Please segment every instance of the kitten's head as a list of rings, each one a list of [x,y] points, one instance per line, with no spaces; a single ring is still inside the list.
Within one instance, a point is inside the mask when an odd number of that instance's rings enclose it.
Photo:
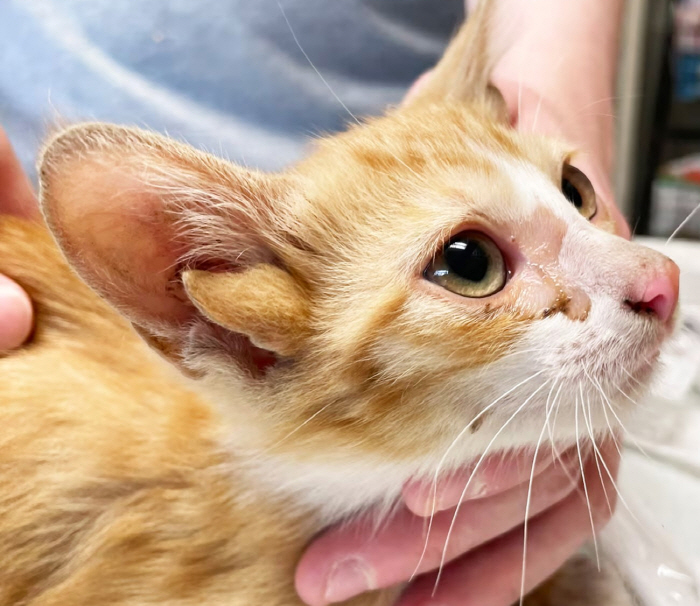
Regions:
[[[310,158],[282,174],[263,176],[159,136],[132,129],[95,124],[73,127],[50,141],[41,163],[42,201],[47,220],[67,256],[83,278],[127,316],[148,342],[208,390],[211,397],[233,417],[240,442],[317,463],[358,459],[402,461],[407,474],[434,468],[458,436],[446,459],[453,465],[486,449],[534,444],[548,420],[554,439],[565,442],[616,425],[650,377],[661,346],[672,330],[678,285],[678,268],[664,256],[617,236],[609,209],[599,203],[588,179],[573,166],[572,150],[554,141],[514,131],[503,118],[498,95],[489,87],[486,66],[446,88],[441,75],[414,103],[319,142]],[[474,40],[460,33],[463,52]]]

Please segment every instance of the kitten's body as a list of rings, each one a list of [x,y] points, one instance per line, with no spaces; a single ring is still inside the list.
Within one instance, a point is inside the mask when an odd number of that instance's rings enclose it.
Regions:
[[[0,376],[10,378],[2,387],[0,446],[0,603],[4,606],[132,605],[145,603],[174,605],[279,606],[300,604],[293,587],[294,568],[304,546],[321,527],[317,511],[292,505],[253,483],[242,471],[246,466],[226,449],[219,413],[191,391],[178,376],[159,361],[126,322],[89,290],[68,268],[44,227],[5,217],[0,220],[0,272],[24,285],[36,303],[37,329],[31,344],[19,353],[0,359]],[[351,604],[378,606],[391,603],[387,597],[362,597]]]
[[[79,275],[127,317],[143,339],[183,373],[166,369],[126,322],[71,273],[42,228],[3,219],[0,229],[0,270],[26,287],[37,304],[37,331],[27,348],[0,360],[0,376],[14,379],[0,388],[0,605],[40,606],[74,604],[216,604],[236,606],[288,606],[299,603],[293,588],[293,571],[304,546],[322,528],[366,508],[392,506],[406,480],[459,466],[485,452],[531,446],[542,441],[557,387],[565,394],[552,439],[566,443],[610,431],[601,395],[623,415],[626,403],[613,387],[633,393],[648,379],[661,343],[672,328],[671,310],[646,294],[660,280],[670,306],[677,272],[666,258],[614,236],[612,219],[592,195],[578,211],[561,193],[570,155],[558,143],[515,133],[503,119],[501,102],[489,88],[483,38],[485,10],[457,38],[420,98],[410,106],[320,143],[313,156],[285,174],[269,176],[249,172],[153,134],[104,125],[87,125],[62,132],[48,146],[41,164],[42,202],[49,227]],[[483,298],[460,295],[422,278],[453,235],[479,231],[508,261],[507,281]],[[353,606],[387,606],[397,594],[394,590],[355,599]],[[537,598],[547,603],[561,592],[549,584]]]

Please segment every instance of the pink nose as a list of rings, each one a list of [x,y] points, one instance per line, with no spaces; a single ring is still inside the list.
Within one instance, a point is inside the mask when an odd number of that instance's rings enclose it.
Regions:
[[[678,303],[679,285],[679,269],[675,263],[669,261],[665,264],[664,269],[647,280],[637,284],[632,290],[637,291],[624,302],[635,313],[654,315],[664,324],[672,317]]]

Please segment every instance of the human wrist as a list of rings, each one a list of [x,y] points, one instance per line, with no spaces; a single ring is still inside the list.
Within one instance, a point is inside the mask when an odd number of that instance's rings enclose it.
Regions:
[[[546,0],[497,0],[492,24],[491,51],[498,57],[491,80],[504,94],[513,114],[517,111],[517,100],[529,95],[547,106],[549,113],[560,116],[565,132],[544,134],[562,134],[571,144],[585,152],[594,153],[609,170],[612,160],[612,143],[614,130],[613,111],[619,37],[624,0]],[[478,0],[468,0],[467,5],[473,9]]]
[[[560,139],[571,146],[573,152],[595,157],[601,168],[608,176],[611,171],[614,153],[614,111],[612,94],[601,91],[599,95],[590,97],[585,101],[572,90],[558,90],[539,81],[530,82],[525,76],[517,80],[506,72],[495,72],[492,82],[502,93],[514,122],[522,132],[532,132]]]

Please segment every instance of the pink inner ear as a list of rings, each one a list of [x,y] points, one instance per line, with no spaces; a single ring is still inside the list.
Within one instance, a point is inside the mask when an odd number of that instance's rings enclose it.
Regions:
[[[132,168],[103,162],[83,160],[64,167],[61,174],[55,176],[45,192],[44,207],[48,222],[69,260],[89,284],[119,308],[136,323],[143,325],[182,324],[192,318],[195,312],[185,293],[177,276],[178,261],[185,252],[185,244],[177,241],[173,217],[164,210],[162,198],[147,188],[132,172]]]

